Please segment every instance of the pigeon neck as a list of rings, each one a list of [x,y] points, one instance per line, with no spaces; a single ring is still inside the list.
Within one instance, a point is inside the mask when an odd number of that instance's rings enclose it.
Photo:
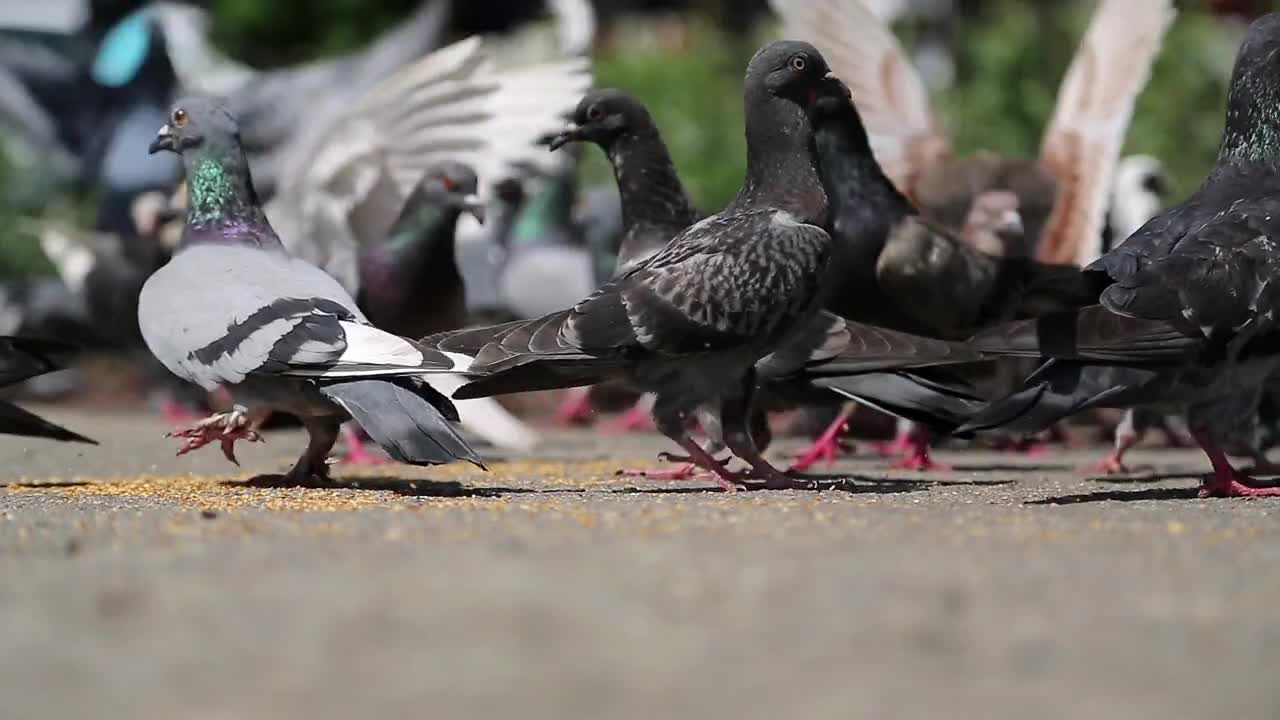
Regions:
[[[766,206],[784,210],[803,222],[825,225],[828,213],[827,199],[817,172],[812,141],[812,126],[800,107],[791,102],[774,97],[754,102],[749,91],[746,106],[747,166],[744,184],[730,208],[742,208]]]
[[[1249,63],[1238,61],[1232,80],[1227,106],[1226,127],[1218,156],[1219,162],[1230,161],[1262,164],[1280,170],[1280,84],[1272,75],[1271,62]]]
[[[205,152],[184,158],[186,168],[188,207],[186,227],[190,231],[217,230],[219,234],[239,236],[246,234],[258,235],[267,222],[249,174],[246,162],[242,154],[237,158],[234,153],[218,154]],[[247,233],[238,232],[237,228],[251,231]]]
[[[576,175],[573,170],[560,173],[554,177],[546,188],[528,200],[515,223],[511,235],[511,245],[518,246],[534,244],[546,238],[550,227],[559,226],[566,226],[570,225]]]
[[[839,217],[849,210],[857,208],[883,215],[891,222],[913,210],[911,204],[885,175],[873,153],[867,132],[855,110],[851,106],[847,112],[822,117],[816,124],[814,133],[820,177],[829,192],[833,212]]]
[[[416,275],[427,266],[443,263],[453,264],[453,240],[460,209],[447,208],[425,201],[419,201],[405,208],[389,233],[384,247],[387,259],[404,273]]]
[[[623,229],[628,231],[642,226],[684,228],[696,221],[699,215],[687,196],[665,145],[655,130],[625,134],[615,139],[605,149],[613,168],[620,195]]]

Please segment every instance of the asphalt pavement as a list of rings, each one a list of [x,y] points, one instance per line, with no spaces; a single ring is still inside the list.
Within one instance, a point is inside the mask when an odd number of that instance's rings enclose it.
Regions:
[[[587,431],[551,433],[533,456],[498,458],[487,473],[468,466],[340,468],[332,488],[285,487],[279,477],[303,446],[300,433],[284,430],[240,451],[242,467],[230,466],[213,447],[180,458],[155,417],[52,410],[50,416],[103,441],[97,448],[0,437],[0,718],[496,718],[1038,718],[1280,718],[1280,500],[1198,500],[1194,488],[1206,462],[1197,451],[1144,448],[1133,455],[1139,473],[1126,479],[1096,479],[1075,469],[1104,450],[1097,447],[1034,458],[976,449],[939,453],[952,473],[890,472],[870,453],[825,469],[821,490],[723,494],[709,482],[656,482],[613,475],[621,466],[650,465],[667,444],[653,436],[604,436]]]

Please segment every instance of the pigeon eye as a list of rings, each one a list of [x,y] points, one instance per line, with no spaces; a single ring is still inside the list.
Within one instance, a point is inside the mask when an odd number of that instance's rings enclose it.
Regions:
[[[587,110],[587,119],[590,121],[599,121],[603,116],[603,112],[599,106],[593,105]]]
[[[441,180],[442,184],[446,191],[450,192],[454,192],[458,186],[451,177],[447,176],[441,176]]]
[[[790,67],[797,72],[802,72],[807,68],[808,62],[807,58],[802,54],[797,54],[790,59]]]
[[[180,108],[173,110],[171,118],[174,125],[178,127],[182,127],[186,125],[188,118],[186,111]]]

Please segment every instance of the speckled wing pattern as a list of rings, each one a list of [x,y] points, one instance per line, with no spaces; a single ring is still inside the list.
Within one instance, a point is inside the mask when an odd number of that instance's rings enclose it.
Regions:
[[[826,260],[830,241],[824,230],[773,209],[759,209],[714,216],[696,224],[639,266],[612,280],[572,308],[532,320],[442,334],[422,339],[422,344],[438,351],[472,356],[471,372],[493,375],[463,388],[454,398],[474,397],[500,386],[507,392],[583,384],[644,358],[677,358],[683,355],[729,350],[778,339],[817,297],[819,274]],[[792,298],[792,305],[779,305],[778,298]]]
[[[931,108],[927,89],[902,46],[889,27],[858,0],[770,0],[770,4],[782,19],[784,37],[810,41],[820,50],[835,74],[848,85],[869,137],[875,157],[887,175],[904,194],[912,197],[916,179],[952,153],[941,122]]]
[[[1055,205],[1039,241],[1037,255],[1042,261],[1083,265],[1096,259],[1088,255],[1104,226],[1112,180],[1138,95],[1146,85],[1165,33],[1176,15],[1171,0],[1101,0],[1061,85],[1053,117],[1044,134],[1040,154],[1040,166],[1057,181]]]
[[[1151,319],[1161,319],[1206,336],[1221,337],[1246,332],[1252,334],[1274,330],[1280,272],[1280,204],[1272,197],[1257,195],[1263,188],[1274,187],[1276,179],[1271,173],[1250,173],[1200,190],[1188,202],[1152,219],[1125,243],[1089,266],[1106,272],[1115,282],[1101,295],[1101,302],[1114,312]],[[1210,208],[1227,207],[1210,215]],[[1240,194],[1255,194],[1250,199]]]

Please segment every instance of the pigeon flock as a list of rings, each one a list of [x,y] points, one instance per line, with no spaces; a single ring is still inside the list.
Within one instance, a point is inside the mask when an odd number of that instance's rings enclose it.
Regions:
[[[189,417],[175,433],[179,455],[213,443],[234,463],[236,442],[256,442],[273,412],[300,420],[310,440],[286,479],[301,485],[328,481],[330,452],[344,435],[353,458],[369,443],[397,463],[428,465],[466,461],[484,469],[486,447],[530,450],[541,435],[496,398],[517,393],[564,390],[560,419],[586,422],[600,394],[623,398],[625,428],[652,426],[674,444],[671,469],[618,470],[663,479],[712,478],[723,490],[813,488],[803,471],[848,449],[843,436],[859,412],[896,417],[898,468],[937,470],[930,447],[951,437],[982,438],[1025,451],[1058,434],[1065,419],[1116,410],[1115,448],[1096,469],[1123,473],[1125,454],[1151,425],[1203,449],[1211,465],[1202,497],[1280,496],[1280,489],[1239,469],[1228,456],[1250,457],[1257,475],[1280,471],[1265,459],[1260,419],[1280,365],[1280,13],[1252,22],[1236,55],[1218,158],[1198,189],[1179,203],[1168,197],[1158,159],[1120,154],[1133,111],[1175,12],[1171,0],[1100,0],[1068,70],[1037,158],[955,154],[902,45],[862,0],[770,0],[784,37],[759,47],[744,70],[746,174],[729,205],[709,214],[692,201],[650,110],[626,89],[594,88],[589,55],[593,6],[584,1],[551,3],[561,22],[551,49],[478,35],[446,45],[449,3],[432,1],[362,51],[330,60],[263,72],[220,56],[204,39],[208,19],[194,9],[157,2],[131,21],[153,28],[151,48],[180,45],[162,69],[171,82],[150,147],[130,143],[132,124],[155,115],[156,86],[128,78],[145,97],[85,161],[120,200],[104,230],[128,224],[130,237],[79,238],[65,228],[43,227],[42,246],[65,284],[86,300],[91,326],[136,348],[217,412]],[[76,349],[66,338],[0,337],[0,385],[64,368]],[[830,423],[788,469],[767,460],[775,413],[804,407]],[[583,203],[576,196],[577,159],[601,151],[618,189],[608,202]],[[0,401],[0,432],[75,442],[94,441]],[[598,263],[599,243],[612,243],[610,263]],[[34,138],[53,132],[33,119]]]

